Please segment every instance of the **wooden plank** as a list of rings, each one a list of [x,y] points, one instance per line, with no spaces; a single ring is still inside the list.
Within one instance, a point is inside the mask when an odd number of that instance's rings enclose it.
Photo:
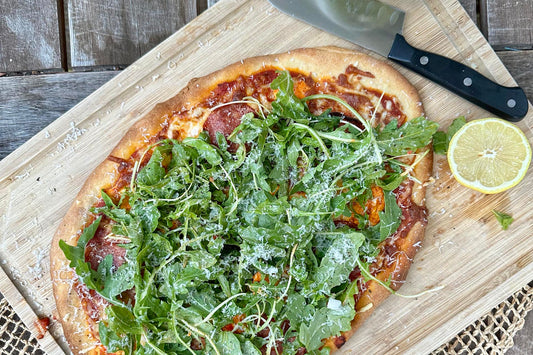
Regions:
[[[0,133],[0,160],[12,151],[25,142],[109,80],[119,72],[108,71],[104,72],[94,72],[47,75],[0,77]]]
[[[522,51],[500,51],[496,52],[506,67],[517,82],[524,90],[530,102],[533,102],[533,50],[524,50]]]
[[[490,44],[496,49],[501,49],[508,47],[518,49],[529,49],[533,48],[533,1],[529,0],[486,0],[481,3],[482,14],[485,18],[486,24],[485,33]]]
[[[477,9],[477,0],[459,0],[460,3],[464,8],[472,20],[476,25],[480,25],[478,23],[477,14],[478,16]]]
[[[57,4],[57,0],[42,0],[37,3],[31,0],[21,0],[17,1],[7,0],[0,0],[0,72],[11,72],[31,70],[54,69],[61,69],[61,60]]]
[[[34,279],[27,266],[35,271],[36,255],[26,250],[48,250],[50,240],[61,218],[87,176],[112,148],[108,141],[118,141],[133,122],[142,117],[157,103],[170,98],[193,77],[200,76],[249,56],[285,51],[302,46],[337,45],[357,50],[361,48],[279,13],[264,0],[234,0],[221,2],[139,60],[46,128],[49,138],[42,132],[0,162],[0,239],[0,255],[13,270],[5,271],[24,292],[25,298],[41,305],[46,314],[54,314],[54,305],[44,300],[52,294],[46,253],[43,265],[43,277]],[[363,348],[370,353],[426,353],[447,340],[526,283],[533,272],[533,246],[530,242],[533,211],[528,206],[533,177],[530,173],[522,183],[504,194],[487,196],[470,191],[456,183],[451,176],[444,157],[439,156],[435,165],[435,183],[426,197],[430,212],[425,244],[416,259],[402,293],[411,294],[439,285],[447,287],[442,291],[413,301],[392,296],[376,311],[361,330],[345,346],[344,351]],[[452,57],[472,65],[504,85],[513,85],[514,81],[458,3],[453,0],[388,1],[409,10],[405,31],[406,38],[419,47]],[[469,119],[483,117],[486,112],[413,73],[399,68],[419,91],[423,99],[427,116],[446,127],[457,114],[464,114]],[[516,219],[508,231],[502,231],[489,212],[494,208],[511,213]],[[533,116],[533,111],[520,125],[531,142],[533,133],[527,123]],[[262,36],[266,31],[273,36]],[[29,324],[33,320],[25,315]]]
[[[70,59],[70,67],[105,65],[121,65],[130,64],[195,17],[197,13],[196,0],[174,0],[156,1],[134,0],[130,1],[124,0],[110,2],[106,0],[69,0],[66,6],[68,29],[68,43]]]

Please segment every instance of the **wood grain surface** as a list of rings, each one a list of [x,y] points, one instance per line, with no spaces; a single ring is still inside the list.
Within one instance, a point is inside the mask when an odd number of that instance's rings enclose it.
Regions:
[[[69,0],[67,7],[67,28],[68,36],[67,44],[70,55],[70,67],[118,64],[130,64],[155,46],[195,17],[197,13],[195,1],[185,1],[178,0],[156,1],[135,0],[131,1],[122,0],[110,2],[106,0]]]
[[[287,18],[259,0],[246,1],[224,1],[194,21],[109,82],[0,163],[0,200],[9,202],[0,206],[0,257],[6,261],[9,279],[0,276],[3,281],[1,287],[19,315],[30,325],[37,315],[53,315],[45,249],[58,222],[85,177],[112,147],[105,143],[121,136],[126,129],[156,103],[170,97],[192,77],[204,74],[246,56],[286,50],[300,46],[335,44],[350,48],[357,47]],[[442,159],[437,158],[435,174],[437,182],[427,200],[432,212],[425,245],[417,260],[403,292],[407,293],[442,284],[446,286],[444,292],[412,302],[392,297],[369,322],[368,328],[347,345],[347,349],[364,346],[371,351],[391,353],[407,352],[424,353],[440,345],[529,280],[532,270],[531,243],[527,243],[533,218],[525,200],[532,185],[531,172],[516,189],[498,196],[483,196],[464,189],[453,181]],[[413,44],[463,61],[503,84],[512,86],[514,82],[457,2],[415,1],[405,8],[416,16],[408,18],[406,36]],[[463,113],[470,119],[488,114],[425,80],[400,68],[423,94],[428,115],[446,127],[456,115]],[[490,208],[504,209],[514,215],[518,222],[507,232],[499,231],[490,216]],[[40,342],[49,353],[61,353],[57,344],[64,345],[57,322],[53,322],[52,331]],[[271,38],[260,38],[262,31],[273,24],[280,34]],[[531,140],[531,115],[520,126]],[[220,53],[215,62],[205,59],[209,53]],[[378,336],[384,341],[380,343],[364,341]],[[252,29],[241,39],[243,29]],[[519,57],[509,56],[506,60],[511,61]],[[470,262],[472,254],[479,258]],[[22,293],[12,287],[17,284]],[[282,33],[292,34],[287,39]]]
[[[30,76],[26,77],[22,76],[5,77],[0,80],[0,110],[1,114],[0,127],[3,137],[0,143],[0,159],[1,159],[42,130],[60,116],[112,78],[119,72],[116,71],[106,71],[102,72],[94,72],[63,74]]]
[[[0,0],[0,71],[17,71],[29,69],[61,69],[61,60],[57,4],[57,0],[41,0],[37,5],[34,1],[28,0],[13,1],[9,0]]]
[[[503,49],[507,48],[516,49],[532,49],[533,27],[533,6],[531,6],[531,0],[487,0],[481,3],[481,11],[486,23],[486,35],[489,42],[495,49]]]
[[[514,78],[524,90],[531,103],[533,99],[533,51],[499,51],[498,55],[511,74]]]

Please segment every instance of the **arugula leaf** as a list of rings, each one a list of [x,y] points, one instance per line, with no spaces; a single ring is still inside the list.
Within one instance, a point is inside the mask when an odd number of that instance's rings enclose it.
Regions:
[[[343,305],[347,304],[353,306],[351,307],[355,307],[355,301],[354,296],[359,292],[357,284],[357,280],[355,280],[351,282],[342,295],[342,299]]]
[[[85,262],[85,248],[89,240],[93,238],[103,217],[99,216],[87,227],[83,231],[79,238],[76,246],[72,246],[61,240],[59,241],[59,245],[65,256],[70,262],[69,266],[75,269],[77,274],[82,282],[90,288],[94,290],[99,290],[100,286],[97,281],[97,275],[88,262]]]
[[[446,154],[447,152],[448,146],[453,136],[466,122],[465,117],[461,116],[453,120],[453,121],[448,128],[447,132],[442,131],[438,131],[433,134],[433,149],[435,153],[440,154]]]
[[[508,214],[494,210],[492,210],[492,212],[501,226],[503,230],[507,230],[508,229],[510,225],[514,220],[512,216]]]
[[[301,324],[306,321],[308,315],[314,314],[315,309],[312,305],[308,305],[305,297],[298,293],[291,293],[287,298],[285,309],[285,315],[289,321],[292,328],[298,329]]]
[[[383,150],[386,155],[394,156],[398,156],[406,154],[410,151],[414,151],[427,145],[431,142],[433,135],[438,130],[438,125],[436,122],[428,120],[423,117],[418,117],[407,122],[398,128],[397,120],[393,120],[382,129],[377,135],[377,142],[379,147]]]
[[[405,176],[401,174],[403,172],[399,169],[399,165],[391,165],[391,168],[395,170],[393,172],[389,172],[380,178],[375,180],[375,184],[380,187],[384,190],[388,191],[392,191],[399,187],[401,183],[405,180]]]
[[[133,209],[136,214],[140,217],[141,224],[143,228],[147,233],[154,232],[158,226],[161,215],[160,211],[155,204],[151,203],[147,204],[148,203],[140,203],[138,204],[134,204]]]
[[[379,212],[380,219],[379,226],[379,232],[382,241],[388,236],[393,234],[398,228],[400,224],[400,219],[402,212],[396,201],[396,197],[393,192],[389,191],[385,191],[384,196],[385,203],[385,207],[384,211]]]
[[[193,250],[182,253],[187,256],[187,264],[191,267],[198,269],[206,269],[216,264],[217,258],[208,252],[204,250]]]
[[[218,349],[221,355],[242,355],[241,345],[239,339],[231,332],[225,331],[221,331],[219,335],[218,339],[216,343]]]
[[[137,182],[143,185],[152,186],[159,182],[163,178],[165,174],[165,169],[162,165],[164,158],[162,153],[160,147],[155,147],[150,159],[146,166],[137,174]]]
[[[449,127],[447,133],[448,139],[448,143],[455,134],[460,128],[466,124],[466,120],[464,116],[460,116],[455,119],[454,120]]]
[[[243,355],[260,355],[262,354],[260,350],[250,341],[249,340],[245,340],[245,341],[241,343],[241,350]]]
[[[214,147],[208,143],[200,139],[196,138],[192,138],[188,137],[183,140],[182,144],[188,147],[194,148],[198,153],[199,157],[204,159],[213,166],[219,165],[222,161],[222,159]]]
[[[113,305],[106,308],[106,312],[110,326],[110,329],[120,334],[134,334],[138,335],[142,334],[142,328],[131,311],[127,308],[114,306]]]
[[[440,154],[446,154],[447,152],[448,145],[449,143],[447,134],[443,131],[438,131],[433,134],[433,149],[435,153]]]
[[[349,330],[351,327],[351,322],[355,315],[355,310],[351,305],[347,304],[348,305],[339,305],[334,308],[321,308],[316,311],[309,325],[301,324],[299,331],[299,340],[306,348],[308,352],[316,350],[322,346],[322,339],[326,338],[333,335],[338,335],[343,331]]]
[[[338,235],[327,250],[319,266],[313,275],[315,280],[312,291],[324,294],[329,294],[331,289],[347,281],[350,273],[356,265],[356,261],[358,257],[358,251],[365,238],[364,235],[358,232],[353,232],[349,233]]]
[[[106,207],[110,208],[114,208],[116,207],[114,203],[110,197],[102,190],[101,191],[101,196],[103,200],[105,203]]]
[[[127,334],[120,336],[106,325],[104,321],[100,321],[98,325],[98,329],[100,341],[106,348],[107,352],[117,352],[121,350],[127,354],[131,354],[132,350],[132,345],[133,339]]]
[[[132,263],[125,263],[119,267],[116,271],[112,272],[113,267],[110,265],[107,266],[106,276],[103,280],[103,289],[99,290],[99,293],[107,299],[113,299],[125,291],[134,288],[134,275],[135,271]],[[109,255],[105,257],[112,261]],[[103,264],[103,261],[98,267]]]
[[[271,88],[278,91],[276,95],[276,99],[272,104],[272,110],[271,114],[274,114],[284,118],[308,121],[309,114],[306,111],[306,107],[300,99],[298,99],[294,93],[294,86],[293,81],[288,71],[278,71],[278,76],[271,83]]]

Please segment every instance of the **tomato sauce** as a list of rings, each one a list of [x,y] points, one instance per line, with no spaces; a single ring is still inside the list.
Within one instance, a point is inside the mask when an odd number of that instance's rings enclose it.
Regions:
[[[47,317],[39,317],[34,323],[35,326],[38,332],[36,336],[37,339],[43,339],[49,327],[50,323],[50,319]]]

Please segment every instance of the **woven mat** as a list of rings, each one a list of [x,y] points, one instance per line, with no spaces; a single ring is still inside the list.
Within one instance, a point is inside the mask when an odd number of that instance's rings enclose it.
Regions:
[[[433,355],[457,354],[461,355],[480,354],[503,354],[514,345],[513,338],[517,331],[523,327],[526,314],[533,308],[533,281],[527,285],[464,330],[450,341],[431,353]],[[39,344],[2,295],[0,293],[0,354],[32,354],[45,355],[44,351],[39,348]]]
[[[46,354],[39,347],[38,343],[26,326],[25,326],[11,307],[5,298],[0,293],[0,354],[4,355],[5,354]]]

